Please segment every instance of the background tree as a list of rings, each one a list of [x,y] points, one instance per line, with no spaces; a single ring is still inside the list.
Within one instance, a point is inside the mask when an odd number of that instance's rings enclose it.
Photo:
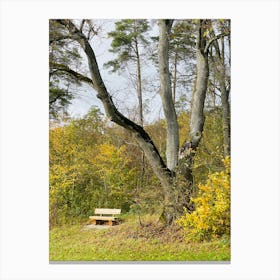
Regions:
[[[143,126],[143,109],[142,86],[142,72],[141,61],[144,54],[144,47],[148,45],[147,37],[145,33],[148,31],[149,27],[148,21],[144,19],[124,19],[126,20],[117,21],[115,24],[115,31],[109,32],[108,37],[113,39],[111,44],[111,48],[109,51],[118,55],[116,59],[110,61],[105,64],[106,67],[112,67],[112,72],[120,71],[124,71],[125,66],[130,62],[136,65],[136,73],[137,89],[139,120],[140,125]]]
[[[195,26],[191,20],[175,20],[172,28],[169,35],[169,48],[170,66],[170,70],[172,78],[172,98],[175,105],[176,105],[176,98],[178,98],[177,89],[180,84],[183,85],[184,92],[186,89],[185,84],[188,83],[192,84],[193,80],[189,78],[194,76],[195,64],[195,39],[194,32]]]
[[[192,20],[173,20],[173,24],[168,36],[169,46],[169,50],[168,54],[169,58],[169,72],[172,90],[172,98],[177,112],[189,110],[190,106],[190,98],[192,94],[192,89],[194,81],[195,63],[195,38],[196,26]],[[151,36],[150,59],[155,67],[159,69],[158,52],[159,36]]]
[[[225,157],[230,155],[230,100],[229,102],[230,94],[230,31],[230,20],[220,20],[215,23],[213,23],[214,27],[210,31],[213,38],[217,37],[216,33],[219,32],[219,34],[225,34],[226,36],[222,36],[219,41],[214,41],[209,53],[210,60],[211,64],[211,68],[214,76],[217,81],[217,83],[213,89],[220,93],[221,103],[222,104],[223,116],[224,152]]]
[[[82,58],[79,52],[79,44],[67,33],[63,27],[54,20],[50,20],[49,23],[49,110],[50,118],[57,118],[60,113],[67,114],[67,107],[75,97],[77,94],[75,87],[81,85],[81,83],[91,84],[91,80],[86,76],[85,72],[82,68],[82,64],[81,62]],[[81,27],[86,28],[89,38],[96,33],[90,20],[83,20],[81,23]]]

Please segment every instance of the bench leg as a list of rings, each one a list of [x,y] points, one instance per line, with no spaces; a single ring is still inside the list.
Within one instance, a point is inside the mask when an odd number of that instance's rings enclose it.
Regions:
[[[113,226],[113,221],[109,220],[111,221],[108,221],[109,226]]]
[[[95,225],[96,225],[96,220],[92,220],[92,224]]]

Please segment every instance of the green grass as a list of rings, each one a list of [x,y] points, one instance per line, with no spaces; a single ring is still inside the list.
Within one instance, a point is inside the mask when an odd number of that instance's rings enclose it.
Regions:
[[[193,243],[187,243],[181,238],[178,229],[171,229],[165,230],[161,227],[150,226],[144,228],[128,222],[108,229],[85,229],[83,225],[69,225],[50,229],[50,255],[49,257],[51,261],[61,260],[68,261],[221,261],[230,260],[230,245],[229,240],[216,240],[211,242]]]

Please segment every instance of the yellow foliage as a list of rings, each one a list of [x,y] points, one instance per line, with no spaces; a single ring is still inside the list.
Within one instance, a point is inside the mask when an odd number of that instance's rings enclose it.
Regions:
[[[228,157],[222,161],[225,167],[224,171],[214,173],[208,176],[208,179],[205,185],[200,184],[198,187],[199,189],[197,197],[192,199],[196,206],[196,210],[190,214],[186,212],[182,217],[177,220],[177,223],[185,229],[186,237],[189,240],[200,240],[211,239],[230,234],[230,158]]]
[[[104,143],[97,146],[97,155],[92,159],[92,163],[96,166],[98,170],[97,172],[103,180],[107,181],[107,183],[111,184],[115,181],[126,183],[127,179],[131,179],[131,174],[136,170],[132,169],[128,170],[128,165],[130,161],[125,154],[126,150],[125,146],[117,147],[113,145],[108,143]]]

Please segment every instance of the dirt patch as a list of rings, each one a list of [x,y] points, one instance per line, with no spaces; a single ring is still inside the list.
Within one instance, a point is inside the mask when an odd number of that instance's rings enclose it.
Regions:
[[[106,236],[115,235],[117,234],[121,236],[125,239],[128,238],[136,239],[141,238],[148,239],[152,239],[156,238],[163,242],[173,242],[175,241],[180,242],[184,242],[184,236],[181,228],[175,225],[168,227],[155,223],[151,223],[144,225],[139,225],[131,227],[128,225],[124,224],[117,227],[112,227],[106,232]]]
[[[106,225],[85,225],[82,230],[98,229],[107,229],[111,227],[112,226]]]

